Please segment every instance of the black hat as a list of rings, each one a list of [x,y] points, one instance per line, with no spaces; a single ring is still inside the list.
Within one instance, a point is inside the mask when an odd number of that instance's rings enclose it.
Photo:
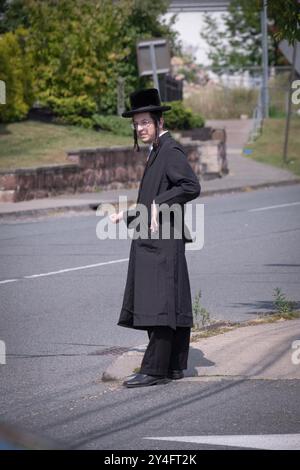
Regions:
[[[172,108],[169,106],[162,106],[160,100],[159,94],[157,89],[154,88],[141,90],[135,92],[130,95],[131,110],[123,113],[122,114],[123,117],[132,117],[134,114],[144,112],[167,111]]]

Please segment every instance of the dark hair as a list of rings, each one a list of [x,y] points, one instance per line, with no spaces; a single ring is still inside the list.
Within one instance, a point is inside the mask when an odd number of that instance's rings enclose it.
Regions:
[[[138,152],[140,151],[140,148],[138,143],[137,132],[135,128],[134,128],[133,132],[134,140],[134,150]]]
[[[155,131],[155,139],[153,143],[153,147],[155,150],[158,146],[159,142],[159,123],[161,116],[162,118],[162,113],[161,111],[157,111],[155,112],[150,112],[150,116],[153,121],[154,121]],[[138,142],[137,132],[135,128],[133,131],[134,141],[134,150],[139,152],[140,148]]]
[[[154,122],[155,128],[155,139],[153,143],[153,147],[155,150],[158,146],[159,142],[159,123],[161,116],[162,118],[162,113],[163,112],[160,111],[156,112],[150,113],[150,115]]]

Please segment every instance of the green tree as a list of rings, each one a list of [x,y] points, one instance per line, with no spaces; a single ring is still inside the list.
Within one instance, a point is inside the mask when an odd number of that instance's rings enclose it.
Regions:
[[[30,54],[25,54],[25,50],[24,46],[27,38],[27,31],[19,27],[15,32],[8,32],[1,36],[0,43],[0,79],[5,82],[6,88],[6,104],[0,106],[0,122],[6,122],[20,120],[26,116],[33,102],[34,96],[33,92],[31,71],[32,63]]]
[[[19,27],[28,27],[28,20],[26,12],[24,0],[0,0],[0,18],[1,16],[0,25],[0,34],[3,34],[7,32],[13,32]]]
[[[50,107],[62,120],[89,125],[92,113],[115,113],[117,106],[117,81],[119,76],[125,78],[127,95],[136,87],[145,85],[150,80],[138,77],[136,53],[136,43],[140,38],[163,37],[169,38],[172,49],[176,48],[176,35],[171,29],[171,23],[162,22],[161,15],[166,12],[168,3],[166,0],[120,0],[116,2],[109,0],[10,0],[0,4],[3,17],[2,31],[13,31],[16,26],[21,26],[29,33],[25,44],[26,51],[33,59],[33,79],[36,99],[43,105]]]
[[[284,5],[282,0],[268,0],[267,6],[268,12],[268,16],[270,20],[270,28],[274,36],[277,41],[285,39],[292,43],[296,40],[300,41],[300,5],[299,0],[284,0]],[[256,0],[252,6],[253,9],[260,10],[263,4],[263,0]]]
[[[211,61],[213,67],[223,67],[237,69],[261,65],[262,52],[261,41],[261,24],[259,3],[246,0],[232,0],[227,14],[222,15],[224,25],[223,29],[219,24],[213,15],[205,15],[205,28],[200,34],[208,43],[210,48],[208,56]],[[277,40],[274,36],[269,35],[269,61],[270,65],[279,65],[283,60],[279,52]]]
[[[177,16],[173,15],[169,21],[162,20],[162,15],[167,11],[169,0],[120,0],[119,7],[122,12],[123,19],[121,32],[119,40],[119,47],[127,52],[125,60],[117,64],[117,71],[118,75],[126,78],[126,95],[128,96],[134,89],[146,87],[150,85],[150,79],[147,77],[139,77],[138,74],[136,45],[139,40],[163,37],[168,39],[171,49],[171,54],[176,54],[180,52],[180,45],[178,39],[178,33],[171,29]]]
[[[58,114],[69,120],[72,115],[77,116],[83,120],[97,110],[106,108],[114,104],[109,102],[109,92],[116,82],[116,64],[124,59],[127,51],[118,49],[118,38],[122,19],[120,11],[108,0],[101,0],[97,2],[90,0],[82,2],[78,0],[62,0],[58,2],[54,0],[25,0],[29,19],[30,41],[27,47],[32,50],[35,66],[35,80],[38,100],[43,104],[49,106]]]

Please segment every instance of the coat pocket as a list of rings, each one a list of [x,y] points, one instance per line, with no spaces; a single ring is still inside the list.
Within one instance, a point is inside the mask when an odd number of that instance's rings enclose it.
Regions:
[[[167,313],[167,294],[166,287],[167,267],[166,256],[155,246],[150,243],[148,244],[139,246],[136,253],[135,278],[134,301],[134,311],[139,314],[150,316],[155,316],[160,313]]]

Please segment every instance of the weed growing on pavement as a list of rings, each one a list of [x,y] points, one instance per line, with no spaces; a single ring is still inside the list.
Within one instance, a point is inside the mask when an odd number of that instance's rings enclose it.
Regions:
[[[291,301],[287,299],[285,294],[283,293],[281,289],[277,287],[277,288],[274,289],[274,295],[275,299],[273,303],[277,313],[278,314],[285,318],[293,317],[295,314],[296,302]]]
[[[241,322],[223,321],[214,321],[210,320],[210,314],[200,305],[201,291],[196,295],[193,305],[194,326],[191,341],[194,342],[204,338],[208,338],[212,336],[223,334],[231,331],[235,329],[250,326],[256,326],[261,324],[274,323],[280,321],[291,320],[300,318],[300,311],[296,309],[297,303],[287,299],[285,295],[280,288],[273,289],[275,299],[273,303],[276,310],[272,312],[259,315],[255,318],[251,320]]]
[[[201,290],[199,290],[195,297],[192,308],[193,310],[194,329],[198,329],[207,325],[211,323],[210,314],[205,308],[201,306],[200,302],[201,296]]]

